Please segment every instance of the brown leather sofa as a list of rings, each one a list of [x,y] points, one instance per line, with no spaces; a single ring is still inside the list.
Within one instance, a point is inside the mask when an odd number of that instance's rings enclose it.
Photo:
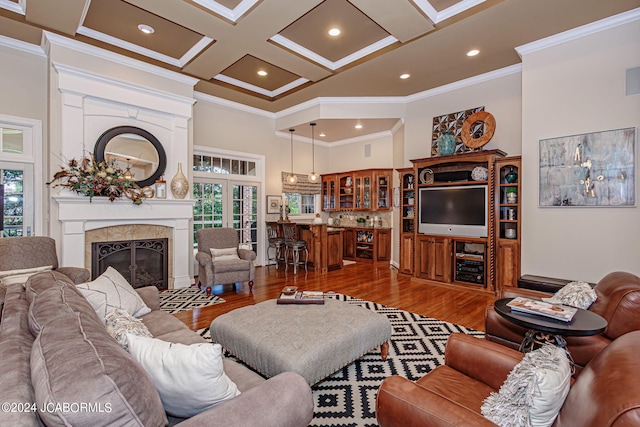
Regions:
[[[403,377],[392,376],[384,380],[377,391],[376,414],[380,427],[447,426],[496,426],[481,415],[480,409],[485,398],[493,391],[497,391],[515,365],[522,359],[521,353],[498,344],[467,335],[455,333],[448,340],[445,352],[445,365],[438,367],[415,383]],[[640,357],[640,331],[634,331],[619,337],[592,359],[573,383],[559,415],[553,423],[553,427],[616,427],[640,425]]]
[[[588,310],[603,316],[609,324],[604,332],[593,336],[581,337],[565,337],[567,345],[576,365],[577,373],[597,354],[614,340],[631,331],[640,330],[640,277],[627,272],[614,272],[607,275],[598,282],[594,288],[597,294],[597,299]],[[485,339],[498,343],[517,350],[524,337],[526,329],[513,324],[498,314],[492,304],[486,307],[485,322]],[[521,296],[532,297],[548,297],[552,294],[536,291],[517,288],[501,291],[498,295],[498,299]]]

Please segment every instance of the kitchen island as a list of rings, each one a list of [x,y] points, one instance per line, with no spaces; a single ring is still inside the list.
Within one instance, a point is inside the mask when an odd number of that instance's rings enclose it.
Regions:
[[[325,273],[329,271],[342,268],[343,240],[342,234],[343,229],[329,226],[325,223],[321,224],[315,224],[311,222],[296,222],[299,238],[306,241],[309,255],[308,269],[319,273]]]

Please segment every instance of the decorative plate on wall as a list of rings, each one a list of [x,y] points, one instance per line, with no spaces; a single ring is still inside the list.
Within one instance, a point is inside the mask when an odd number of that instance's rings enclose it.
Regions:
[[[464,122],[461,129],[461,137],[464,145],[472,149],[477,149],[487,144],[493,136],[496,128],[496,122],[494,117],[491,113],[484,111],[480,111],[469,116]],[[479,126],[483,129],[483,133],[481,135],[477,135],[477,126]]]

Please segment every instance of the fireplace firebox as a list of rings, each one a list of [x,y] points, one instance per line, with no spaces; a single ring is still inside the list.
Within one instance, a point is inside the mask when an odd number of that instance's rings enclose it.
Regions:
[[[168,238],[152,239],[104,242],[92,242],[92,258],[91,267],[92,279],[96,279],[110,266],[117,270],[135,288],[147,286],[155,286],[160,290],[168,290]]]

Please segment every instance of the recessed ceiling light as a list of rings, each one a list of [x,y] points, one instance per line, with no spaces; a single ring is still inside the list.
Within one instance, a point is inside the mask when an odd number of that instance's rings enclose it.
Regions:
[[[318,135],[321,137],[326,137],[326,134],[323,132],[322,132]]]
[[[148,25],[144,24],[139,24],[138,27],[139,30],[146,34],[151,34],[155,32],[154,28]]]
[[[401,80],[402,79],[408,79],[411,75],[409,73],[406,73],[402,74],[399,76]]]
[[[330,28],[328,32],[329,35],[335,37],[341,34],[341,30],[337,28]]]
[[[355,125],[356,130],[357,129],[361,129],[363,127],[362,124],[359,123]]]
[[[268,73],[267,72],[263,70],[260,70],[256,73],[260,76],[266,76]]]
[[[473,50],[468,51],[466,55],[471,57],[474,56],[478,55],[480,52],[480,51],[476,49],[471,49]]]

